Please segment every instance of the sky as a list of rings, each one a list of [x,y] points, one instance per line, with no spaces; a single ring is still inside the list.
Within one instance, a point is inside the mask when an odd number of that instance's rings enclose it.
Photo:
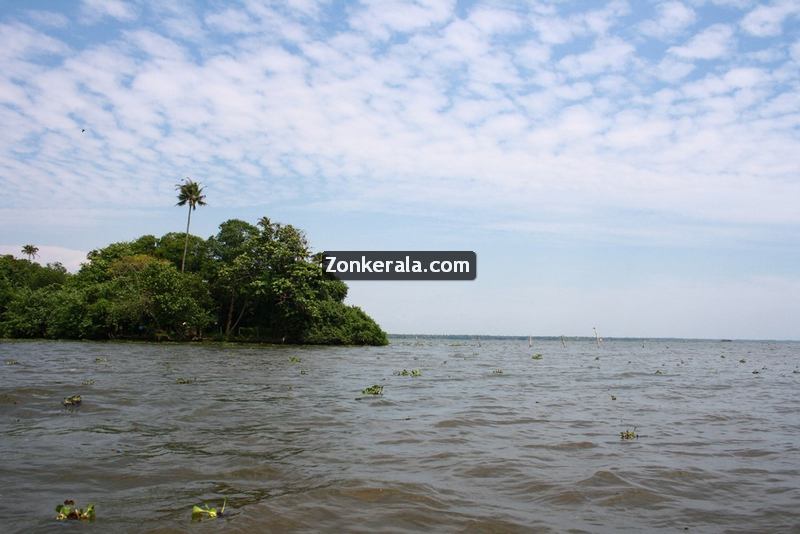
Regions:
[[[262,215],[304,229],[314,250],[475,250],[478,258],[478,279],[470,282],[350,282],[349,302],[367,310],[389,333],[531,335],[592,335],[593,326],[604,336],[800,339],[800,0],[675,0],[646,2],[385,0],[375,1],[308,0],[217,2],[84,0],[72,2],[0,1],[0,253],[17,254],[26,242],[40,247],[40,262],[59,261],[75,271],[89,251],[112,242],[184,230],[186,212],[175,206],[175,183],[188,176],[204,185],[208,203],[192,217],[192,232],[206,238],[230,217],[256,222]]]

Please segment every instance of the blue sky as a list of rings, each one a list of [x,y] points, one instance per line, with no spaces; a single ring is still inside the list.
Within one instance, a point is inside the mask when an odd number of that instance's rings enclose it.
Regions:
[[[84,0],[80,2],[0,1],[0,252],[17,253],[22,243],[38,244],[43,261],[59,260],[75,269],[88,251],[114,241],[183,229],[185,213],[174,205],[174,184],[187,175],[205,184],[209,204],[193,216],[193,233],[208,237],[228,217],[255,221],[263,215],[304,228],[314,249],[466,249],[478,252],[478,279],[473,282],[352,282],[349,301],[365,308],[390,332],[546,335],[591,335],[593,325],[604,335],[800,339],[800,1],[698,0],[651,2],[485,2],[415,1],[155,2]]]

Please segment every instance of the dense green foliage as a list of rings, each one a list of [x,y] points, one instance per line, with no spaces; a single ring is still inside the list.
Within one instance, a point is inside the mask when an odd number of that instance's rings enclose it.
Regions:
[[[298,229],[262,218],[256,226],[240,220],[229,220],[221,225],[218,233],[206,240],[181,233],[168,233],[162,237],[144,236],[134,241],[118,243],[90,252],[78,273],[70,274],[59,264],[42,265],[9,256],[0,256],[0,336],[88,339],[214,339],[327,344],[386,344],[386,333],[361,309],[343,304],[348,288],[343,282],[325,274],[316,258],[312,257],[305,236]],[[186,273],[180,271],[186,249]]]

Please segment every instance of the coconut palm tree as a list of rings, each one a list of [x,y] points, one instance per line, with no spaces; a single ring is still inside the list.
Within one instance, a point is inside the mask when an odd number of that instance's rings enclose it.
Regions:
[[[185,269],[185,263],[188,246],[189,230],[192,211],[199,205],[201,206],[206,205],[205,199],[205,195],[202,194],[203,188],[200,184],[187,177],[182,184],[176,184],[176,189],[178,192],[178,199],[177,206],[183,206],[188,204],[189,208],[187,222],[185,243],[182,261],[181,272],[183,273]]]
[[[29,261],[32,261],[38,254],[39,248],[34,245],[29,244],[22,246],[22,253],[28,257]]]

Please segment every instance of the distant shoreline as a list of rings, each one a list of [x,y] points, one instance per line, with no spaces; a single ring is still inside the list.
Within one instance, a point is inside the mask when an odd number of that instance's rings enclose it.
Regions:
[[[31,337],[0,337],[0,342],[34,342],[38,341],[57,342],[127,343],[163,345],[225,345],[248,346],[293,347],[365,347],[381,345],[348,344],[329,344],[297,343],[270,341],[204,339],[194,340],[164,340],[158,341],[150,339],[125,338],[107,339],[90,339]],[[421,334],[386,334],[390,343],[394,340],[443,340],[466,341],[514,341],[527,342],[530,336],[474,335],[463,334],[449,335]],[[648,338],[626,337],[605,337],[602,342],[629,342],[634,343],[649,342],[653,343],[670,342],[749,343],[749,342],[800,343],[800,340],[786,339],[732,339],[710,338]],[[568,337],[564,335],[564,342],[597,343],[594,337],[582,336]],[[533,341],[557,342],[561,341],[561,336],[532,336]]]
[[[391,339],[443,339],[466,340],[515,340],[526,341],[530,338],[535,341],[560,341],[562,336],[539,336],[464,334],[390,334],[386,334]],[[724,338],[690,338],[668,337],[603,337],[602,341],[629,341],[633,342],[650,341],[658,342],[665,341],[689,341],[726,342],[800,342],[800,339],[768,339]],[[594,336],[563,336],[566,341],[584,341],[596,343]]]

